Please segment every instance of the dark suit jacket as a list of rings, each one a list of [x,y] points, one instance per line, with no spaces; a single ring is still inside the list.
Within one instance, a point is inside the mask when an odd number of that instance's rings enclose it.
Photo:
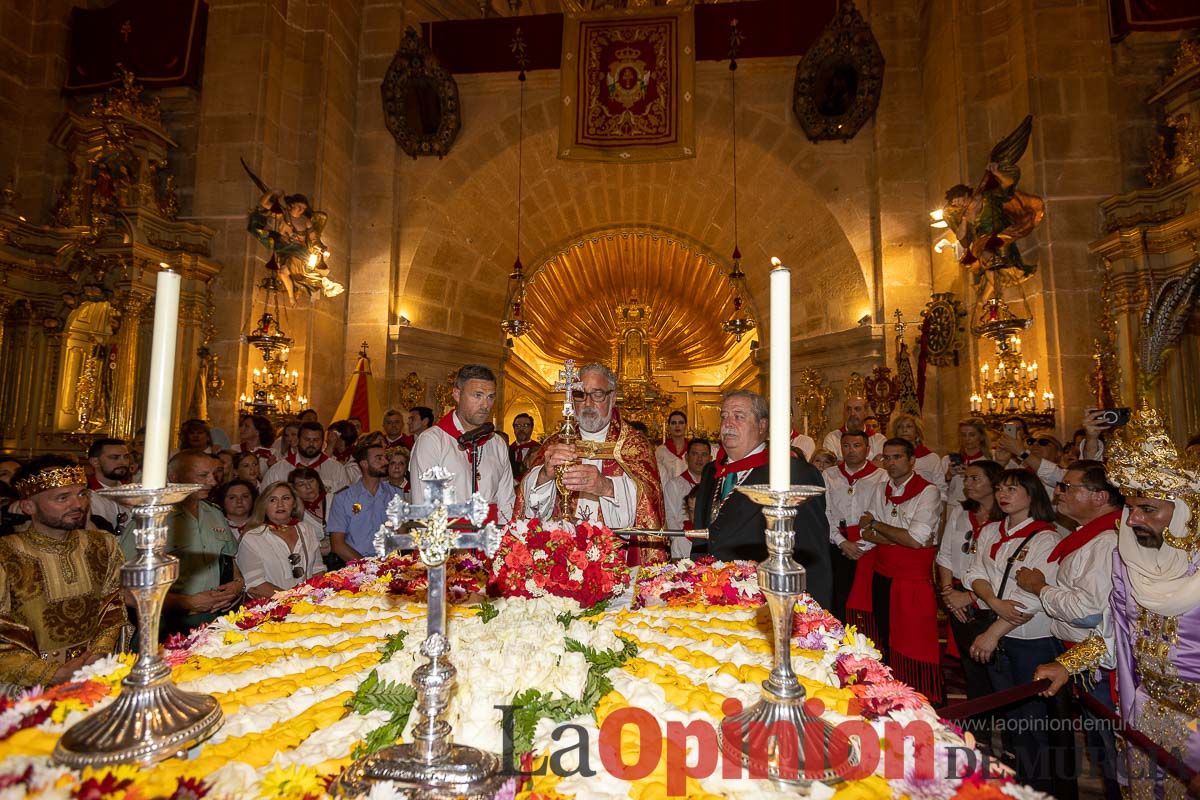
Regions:
[[[741,493],[736,491],[725,501],[715,519],[711,518],[715,484],[715,463],[708,463],[698,485],[694,523],[697,528],[709,528],[708,553],[721,560],[764,560],[768,554],[765,538],[765,519],[760,506]],[[829,534],[825,498],[821,496],[811,500],[800,507],[794,520],[795,540],[793,556],[807,570],[807,590],[822,607],[829,609],[832,597],[832,577],[829,552]],[[791,462],[791,481],[793,485],[824,485],[820,472],[802,458],[792,457]],[[769,483],[769,467],[765,465],[751,471],[744,485]]]

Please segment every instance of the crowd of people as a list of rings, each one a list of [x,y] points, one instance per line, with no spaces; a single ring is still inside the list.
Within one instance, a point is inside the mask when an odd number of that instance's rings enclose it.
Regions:
[[[806,567],[809,592],[838,618],[871,636],[895,676],[942,704],[949,648],[970,699],[1048,678],[1050,690],[968,720],[967,727],[984,743],[997,738],[1023,781],[1063,799],[1075,795],[1072,741],[1049,721],[1089,715],[1063,686],[1068,680],[1134,725],[1139,719],[1195,731],[1200,691],[1174,655],[1196,649],[1186,618],[1200,615],[1197,564],[1200,487],[1188,461],[1200,443],[1181,453],[1169,442],[1152,410],[1137,413],[1129,427],[1117,432],[1101,412],[1089,412],[1069,442],[1013,416],[995,430],[973,417],[957,426],[957,448],[939,455],[927,446],[921,418],[899,413],[880,431],[862,397],[845,401],[842,424],[820,440],[793,434],[792,483],[824,485],[826,494],[798,509],[794,556]],[[168,465],[168,481],[198,486],[170,515],[166,550],[180,558],[180,576],[167,595],[161,627],[164,636],[186,632],[253,598],[264,597],[374,552],[374,538],[394,497],[423,501],[422,473],[436,465],[449,470],[459,499],[479,491],[500,524],[516,517],[587,519],[644,533],[629,536],[628,563],[643,564],[707,553],[721,560],[765,558],[762,511],[735,487],[767,481],[767,403],[753,391],[733,391],[722,400],[720,441],[690,435],[684,411],[671,412],[660,445],[615,410],[616,377],[602,364],[584,366],[573,394],[580,438],[533,440],[534,419],[523,413],[510,420],[513,438],[491,430],[497,378],[487,366],[467,365],[457,373],[452,408],[436,421],[432,409],[388,410],[378,431],[362,431],[356,420],[321,421],[313,409],[276,424],[258,414],[240,417],[235,445],[200,419],[184,421]],[[0,542],[0,679],[17,687],[63,680],[81,665],[129,643],[129,615],[119,585],[119,566],[136,551],[127,511],[99,490],[138,480],[144,442],[97,438],[83,458],[0,459],[4,535]],[[1089,728],[1088,749],[1111,797],[1118,796],[1115,738],[1099,724]],[[663,539],[644,530],[697,532]]]

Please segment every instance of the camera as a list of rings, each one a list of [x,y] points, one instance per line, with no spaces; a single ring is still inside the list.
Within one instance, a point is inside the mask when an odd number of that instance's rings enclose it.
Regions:
[[[963,459],[961,453],[950,453],[948,459],[949,457],[949,463],[951,467],[961,467],[963,464]]]
[[[1117,428],[1128,424],[1131,418],[1131,409],[1127,407],[1122,408],[1106,409],[1100,409],[1097,422],[1111,428]]]

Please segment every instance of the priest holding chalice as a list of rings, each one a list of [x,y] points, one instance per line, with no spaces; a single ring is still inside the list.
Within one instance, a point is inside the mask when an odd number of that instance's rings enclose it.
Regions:
[[[565,374],[562,387],[568,392],[568,406],[564,408],[565,429],[547,438],[522,481],[515,514],[526,518],[563,519],[573,522],[586,521],[614,528],[662,529],[664,517],[663,497],[653,446],[643,434],[622,423],[615,409],[617,381],[612,371],[600,363],[585,365],[576,375]],[[668,554],[666,542],[651,544],[643,540],[627,550],[630,565],[665,562]],[[573,365],[568,365],[567,373],[573,372]]]

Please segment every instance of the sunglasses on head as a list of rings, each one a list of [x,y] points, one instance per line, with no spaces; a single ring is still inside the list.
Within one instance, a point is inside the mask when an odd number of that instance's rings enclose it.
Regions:
[[[288,553],[288,559],[292,569],[292,577],[296,579],[302,578],[304,575],[304,570],[301,564],[301,554],[294,552]]]

